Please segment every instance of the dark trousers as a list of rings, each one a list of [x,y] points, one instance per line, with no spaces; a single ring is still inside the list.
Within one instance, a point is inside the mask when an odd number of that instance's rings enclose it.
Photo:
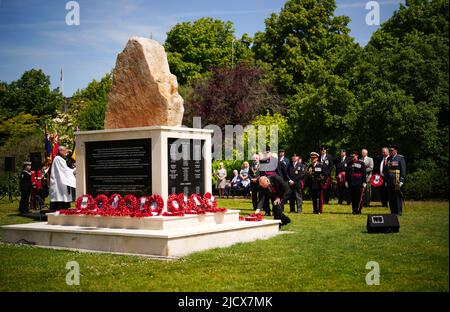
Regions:
[[[21,197],[19,205],[19,212],[21,213],[25,213],[29,211],[29,205],[30,191],[23,191],[25,192],[21,192]]]
[[[313,207],[313,213],[318,213],[323,211],[323,193],[322,189],[310,189],[310,193],[312,201]]]
[[[289,198],[290,212],[296,212],[301,213],[302,211],[302,191],[301,189],[291,188],[291,193]],[[296,211],[295,207],[297,204],[297,211]]]
[[[384,183],[379,187],[380,191],[380,196],[381,202],[383,207],[388,207],[389,198],[388,193],[388,189]]]
[[[285,215],[282,210],[282,205],[276,205],[272,204],[273,215],[275,220],[281,220],[281,225],[285,225],[291,222],[290,218]]]
[[[371,184],[369,183],[366,184],[364,199],[364,206],[368,207],[370,206],[372,190],[371,188]]]
[[[395,189],[394,185],[393,187],[388,189],[389,203],[389,207],[392,214],[395,214],[402,215],[403,209],[403,200],[401,192],[399,190],[395,190]]]
[[[265,212],[266,215],[270,216],[270,200],[268,196],[264,196],[264,201],[263,208]]]
[[[342,204],[344,200],[344,198],[348,206],[351,202],[351,200],[350,195],[348,189],[344,186],[346,185],[339,185],[337,186],[338,196],[338,203],[341,204]]]
[[[361,200],[362,190],[362,186],[350,186],[350,190],[352,202],[352,209],[353,213],[360,213],[363,203]]]
[[[242,193],[244,197],[248,197],[249,195],[250,190],[250,186],[248,185],[247,187],[243,187],[242,189]]]
[[[323,190],[323,198],[324,204],[328,204],[329,202],[330,196],[330,192],[331,184],[329,187]]]
[[[258,205],[258,200],[259,186],[255,183],[251,183],[251,189],[252,205],[254,210],[256,210]]]
[[[284,204],[286,203],[282,203],[281,206],[283,213],[284,211]],[[287,181],[284,181],[284,182],[287,186],[289,189],[290,191],[290,189],[289,185]]]

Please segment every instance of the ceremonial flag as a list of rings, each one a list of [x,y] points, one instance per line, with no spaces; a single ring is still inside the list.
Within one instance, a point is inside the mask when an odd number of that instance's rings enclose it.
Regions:
[[[71,159],[75,161],[76,161],[76,142],[74,139],[74,145],[72,151]],[[79,127],[76,127],[75,132],[78,132],[79,131]]]
[[[56,128],[55,128],[54,132],[53,141],[52,155],[51,155],[53,160],[58,154],[58,150],[59,146],[58,141],[58,136]]]
[[[50,133],[47,128],[47,125],[45,128],[44,137],[45,149],[46,157],[51,157],[52,150],[51,148]]]

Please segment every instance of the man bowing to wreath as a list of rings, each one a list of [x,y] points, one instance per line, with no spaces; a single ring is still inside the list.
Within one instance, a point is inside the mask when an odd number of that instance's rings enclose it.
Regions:
[[[57,210],[70,208],[70,204],[73,200],[72,196],[70,192],[70,187],[76,188],[75,169],[68,168],[65,158],[68,153],[67,148],[63,146],[59,146],[58,151],[58,155],[54,158],[51,169],[50,182],[49,188],[50,202],[50,210],[55,211]]]

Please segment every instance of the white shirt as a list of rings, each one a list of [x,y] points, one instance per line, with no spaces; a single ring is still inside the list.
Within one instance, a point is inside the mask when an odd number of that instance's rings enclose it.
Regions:
[[[62,157],[58,155],[53,161],[51,169],[49,192],[51,202],[72,202],[72,197],[69,192],[68,187],[76,188],[76,179],[74,173],[74,169],[69,168],[66,163],[66,162]]]
[[[384,176],[383,167],[384,169],[384,162],[385,162],[387,157],[383,157],[383,160],[381,161],[380,168],[380,172],[381,176]]]

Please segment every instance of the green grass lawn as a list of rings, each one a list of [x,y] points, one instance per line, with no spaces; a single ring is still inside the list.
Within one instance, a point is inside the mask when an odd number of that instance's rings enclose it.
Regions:
[[[177,260],[157,260],[140,257],[44,249],[0,243],[0,291],[449,291],[449,202],[407,202],[405,215],[400,218],[400,234],[366,234],[366,215],[352,215],[350,206],[327,205],[323,215],[312,215],[311,201],[304,204],[304,215],[289,214],[293,222],[282,229],[285,234],[267,240],[263,240],[195,253]],[[24,223],[31,221],[15,215],[17,203],[9,204],[3,200],[0,204],[0,224]],[[369,271],[365,267],[368,261],[376,261],[380,264],[381,277],[380,286],[366,286],[365,277]],[[68,286],[65,282],[67,261],[79,262],[81,275],[79,286]],[[220,206],[241,209],[242,216],[251,212],[251,203],[247,200],[220,200]],[[389,210],[379,207],[365,208],[364,213],[383,213]]]

